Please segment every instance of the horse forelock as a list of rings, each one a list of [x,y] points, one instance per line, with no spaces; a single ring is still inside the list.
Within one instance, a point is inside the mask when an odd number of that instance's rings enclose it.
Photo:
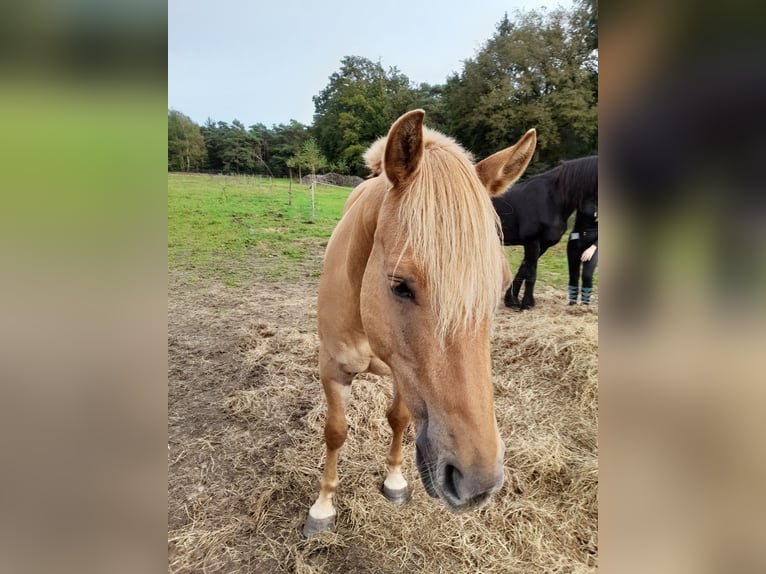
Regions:
[[[363,155],[363,158],[367,167],[372,172],[372,176],[376,176],[381,174],[383,170],[383,159],[387,137],[384,136],[375,141],[366,151]]]
[[[502,253],[499,238],[499,220],[492,206],[488,193],[476,175],[471,156],[452,139],[431,130],[424,130],[424,153],[420,168],[409,188],[400,195],[398,213],[401,233],[415,263],[427,284],[433,308],[438,319],[438,337],[441,343],[460,329],[473,329],[482,319],[493,316],[503,285]]]

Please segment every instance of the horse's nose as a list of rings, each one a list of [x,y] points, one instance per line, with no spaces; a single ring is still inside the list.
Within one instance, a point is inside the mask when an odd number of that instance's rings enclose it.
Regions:
[[[445,464],[441,476],[442,491],[450,508],[457,511],[465,510],[483,504],[496,492],[502,487],[504,476],[501,464],[491,472],[482,472],[478,469],[472,468],[462,469],[453,464]]]

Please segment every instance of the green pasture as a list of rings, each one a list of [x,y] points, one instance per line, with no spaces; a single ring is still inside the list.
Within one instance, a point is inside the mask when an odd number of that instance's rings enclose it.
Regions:
[[[293,280],[308,276],[318,277],[323,247],[341,215],[344,203],[352,188],[318,185],[315,194],[315,217],[312,219],[310,186],[286,180],[261,177],[169,173],[168,178],[168,262],[171,270],[185,270],[197,279],[216,279],[233,286],[244,286],[254,279]],[[563,240],[547,252],[540,261],[538,272],[538,285],[565,289],[567,282],[566,244]],[[523,256],[523,247],[512,246],[505,249],[514,275]]]
[[[192,271],[200,278],[216,278],[232,285],[244,285],[257,275],[275,279],[295,278],[300,272],[297,264],[315,260],[340,217],[345,200],[351,188],[318,185],[315,194],[315,215],[312,219],[310,187],[287,180],[259,177],[169,173],[168,178],[168,258],[170,268]],[[317,265],[309,273],[319,274]]]

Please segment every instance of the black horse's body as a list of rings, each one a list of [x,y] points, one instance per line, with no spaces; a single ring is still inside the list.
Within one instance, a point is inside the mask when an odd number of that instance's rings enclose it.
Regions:
[[[515,184],[503,194],[491,199],[502,224],[504,245],[524,245],[524,257],[511,286],[505,294],[505,305],[528,310],[535,305],[533,292],[536,279],[538,259],[552,246],[559,242],[566,229],[568,219],[586,198],[598,198],[598,156],[590,156],[563,162],[553,169]],[[522,284],[526,284],[521,302],[519,297]]]

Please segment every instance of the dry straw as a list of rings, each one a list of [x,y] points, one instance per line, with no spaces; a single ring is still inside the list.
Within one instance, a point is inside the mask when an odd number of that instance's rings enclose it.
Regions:
[[[477,512],[454,516],[425,494],[414,467],[414,434],[411,428],[405,437],[405,473],[414,489],[411,502],[401,507],[389,504],[380,493],[390,432],[384,414],[391,394],[388,381],[368,374],[355,380],[348,413],[349,437],[340,454],[337,531],[306,541],[298,531],[317,492],[324,449],[322,439],[325,409],[317,374],[317,342],[315,324],[315,279],[292,285],[260,284],[243,293],[218,287],[173,290],[169,318],[169,572],[289,572],[293,573],[376,572],[476,573],[595,572],[597,556],[597,309],[567,308],[564,294],[548,290],[538,295],[538,306],[531,312],[519,313],[498,309],[492,348],[498,423],[507,446],[505,485],[494,500]]]

